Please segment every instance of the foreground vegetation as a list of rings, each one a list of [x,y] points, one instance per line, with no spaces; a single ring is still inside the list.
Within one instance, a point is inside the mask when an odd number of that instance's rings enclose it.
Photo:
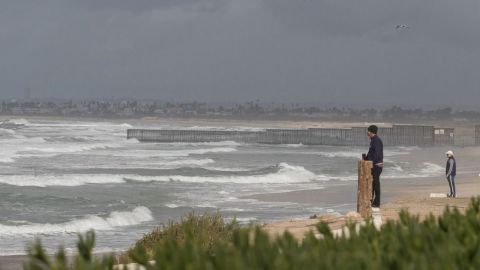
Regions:
[[[171,221],[166,225],[156,228],[151,232],[146,235],[136,243],[134,247],[120,257],[120,263],[126,263],[131,262],[138,250],[142,250],[151,258],[155,253],[155,247],[164,245],[169,241],[173,241],[182,244],[187,239],[191,238],[200,244],[201,249],[211,253],[217,243],[224,242],[230,242],[234,231],[239,230],[240,226],[234,218],[230,223],[226,223],[223,217],[218,212],[214,214],[195,215],[194,213],[188,214],[178,222]]]
[[[325,223],[317,224],[318,236],[312,232],[306,235],[302,242],[295,240],[289,232],[273,239],[259,227],[240,228],[233,222],[225,225],[218,214],[213,216],[200,216],[190,215],[179,223],[171,223],[162,229],[145,236],[129,253],[133,260],[149,269],[311,269],[480,269],[480,198],[472,199],[467,210],[463,213],[456,209],[447,208],[439,218],[431,216],[422,221],[404,211],[400,215],[399,222],[388,221],[379,231],[371,222],[357,229],[353,223],[348,226],[348,235],[335,237]],[[49,261],[38,242],[29,248],[30,260],[26,265],[26,269],[113,269],[113,260],[111,256],[99,259],[92,258],[91,252],[93,233],[89,231],[85,238],[79,237],[79,255],[73,261],[73,266],[66,266],[64,252],[60,251],[54,260]],[[206,220],[218,222],[212,229]],[[156,263],[151,265],[153,259]]]

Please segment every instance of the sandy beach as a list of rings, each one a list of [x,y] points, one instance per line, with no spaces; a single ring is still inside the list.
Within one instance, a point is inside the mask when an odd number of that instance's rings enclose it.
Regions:
[[[446,207],[455,207],[461,210],[467,208],[471,198],[480,196],[480,176],[476,173],[471,172],[458,175],[456,180],[457,198],[431,198],[429,194],[433,193],[444,194],[448,193],[448,184],[446,180],[435,177],[428,178],[396,179],[385,179],[381,180],[382,190],[382,205],[380,209],[380,214],[383,222],[390,220],[398,220],[400,211],[404,209],[408,210],[411,214],[418,215],[421,219],[431,214],[435,216],[441,215]],[[362,219],[353,212],[338,215],[322,216],[315,218],[306,217],[305,219],[288,220],[270,223],[262,226],[273,235],[289,231],[300,240],[305,233],[313,229],[315,225],[320,221],[324,221],[328,223],[332,230],[342,228],[348,220],[358,221]],[[317,203],[322,197],[330,195],[324,190],[306,190],[304,191],[298,191],[282,193],[257,195],[250,197],[258,200],[273,201],[283,201],[303,203]],[[479,148],[464,148],[456,155],[460,159],[469,159],[470,162],[478,161],[480,154]],[[356,187],[348,186],[344,186],[343,189],[345,196],[351,196],[352,201],[356,201]],[[330,200],[334,201],[339,198],[329,197]]]
[[[442,214],[446,206],[455,207],[461,210],[467,208],[472,196],[480,196],[480,177],[471,176],[460,181],[456,185],[459,196],[456,198],[430,198],[430,193],[446,193],[448,186],[447,182],[439,183],[438,179],[431,178],[427,181],[424,179],[420,182],[415,179],[408,181],[408,186],[403,183],[396,183],[393,181],[383,181],[382,185],[384,197],[380,212],[383,222],[390,220],[397,220],[402,209],[407,209],[410,213],[423,218],[431,214],[437,216]],[[314,228],[319,221],[324,221],[328,223],[332,230],[340,229],[345,225],[348,220],[358,221],[362,219],[353,212],[337,215],[320,216],[316,218],[305,217],[305,219],[288,220],[270,223],[262,226],[273,235],[282,233],[287,230],[293,234],[297,239],[302,239],[303,235]],[[313,203],[319,198],[319,194],[322,194],[322,190],[314,190],[310,191],[297,191],[280,194],[269,194],[253,196],[259,200],[276,201],[281,200],[295,202],[306,202]]]

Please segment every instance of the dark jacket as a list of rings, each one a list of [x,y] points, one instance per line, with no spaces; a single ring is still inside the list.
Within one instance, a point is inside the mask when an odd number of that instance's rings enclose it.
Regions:
[[[447,177],[451,175],[454,176],[456,175],[456,161],[454,157],[449,157],[446,164],[446,175]]]
[[[383,166],[383,144],[382,140],[377,136],[379,135],[374,135],[376,136],[371,137],[370,146],[366,159],[372,161],[374,166]]]

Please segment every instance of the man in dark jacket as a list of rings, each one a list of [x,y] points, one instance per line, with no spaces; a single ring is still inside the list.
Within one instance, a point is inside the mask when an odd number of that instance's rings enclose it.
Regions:
[[[446,177],[449,184],[450,189],[450,193],[446,196],[455,198],[456,196],[455,180],[456,172],[456,161],[453,155],[453,151],[448,151],[447,150],[446,155],[448,159],[446,165]]]
[[[373,185],[372,194],[372,207],[380,207],[380,176],[382,172],[383,168],[383,143],[381,139],[377,135],[378,128],[375,124],[368,127],[367,133],[370,140],[370,147],[366,159],[372,161],[373,165],[372,172],[373,180],[372,187]]]

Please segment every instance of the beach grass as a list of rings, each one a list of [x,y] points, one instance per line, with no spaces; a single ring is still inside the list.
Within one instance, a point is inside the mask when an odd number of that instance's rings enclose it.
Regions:
[[[230,241],[234,231],[241,228],[235,218],[228,222],[226,222],[219,212],[214,213],[207,213],[200,215],[194,213],[190,213],[183,217],[178,221],[169,220],[168,224],[157,227],[151,232],[146,234],[139,240],[135,243],[134,247],[129,250],[120,256],[119,260],[122,264],[130,262],[135,250],[142,249],[151,257],[156,247],[161,245],[168,241],[173,241],[183,243],[185,239],[190,237],[201,243],[201,248],[207,250],[211,250],[215,244],[221,241]]]

